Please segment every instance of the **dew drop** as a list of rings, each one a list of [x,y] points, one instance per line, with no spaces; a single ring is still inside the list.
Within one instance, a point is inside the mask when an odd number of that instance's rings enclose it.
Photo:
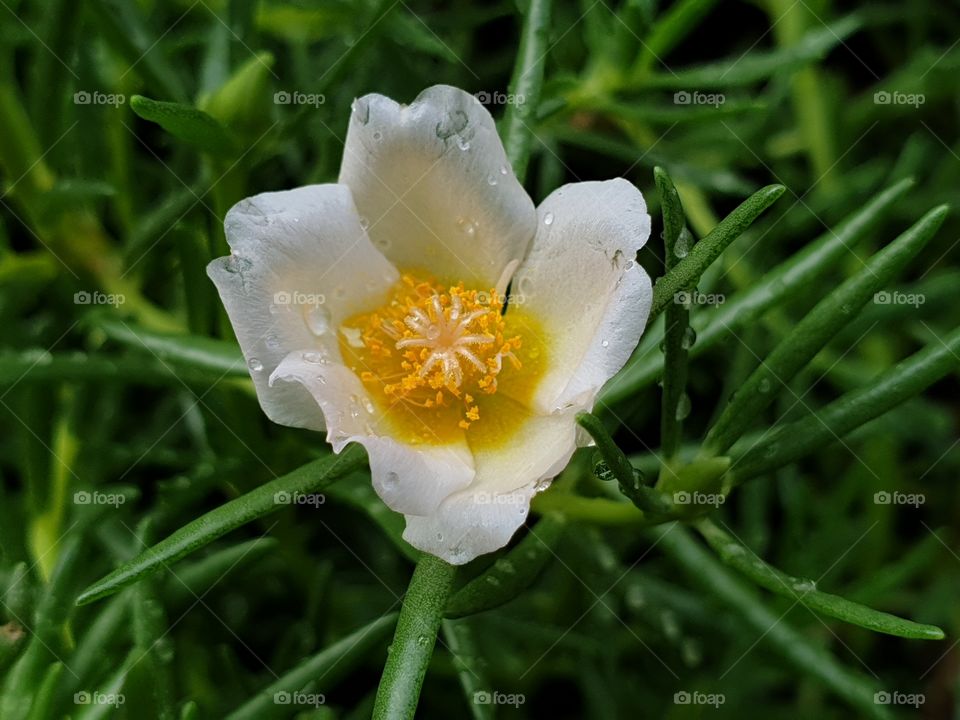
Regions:
[[[490,575],[486,578],[486,582],[493,587],[497,587],[500,585],[500,581],[496,576]]]
[[[319,336],[328,332],[330,328],[330,314],[327,309],[319,305],[309,308],[305,315],[305,320],[308,328],[313,335]]]
[[[269,334],[265,339],[265,344],[268,349],[273,350],[278,350],[280,347],[280,342],[278,338],[275,334]]]
[[[458,148],[462,151],[466,151],[470,149],[471,146],[469,141],[461,136],[458,135],[456,140]]]
[[[247,364],[250,370],[254,372],[259,372],[263,370],[263,364],[258,358],[252,357],[254,358],[250,358]]]
[[[302,359],[306,362],[316,364],[322,364],[324,361],[323,355],[321,353],[313,351],[307,351],[302,354]]]
[[[759,381],[758,386],[758,391],[763,394],[766,394],[770,392],[772,388],[772,384],[769,378],[764,377]]]
[[[364,125],[368,123],[370,111],[369,102],[365,100],[354,100],[351,107],[359,122]]]
[[[392,487],[396,485],[399,481],[399,476],[396,472],[392,471],[388,471],[385,476],[384,481],[384,485],[388,487]]]
[[[685,350],[690,350],[696,342],[697,336],[696,332],[693,327],[687,326],[684,331],[680,346]]]
[[[417,641],[418,645],[422,646],[426,646],[429,642],[429,637],[423,634],[418,636]]]
[[[802,579],[792,584],[792,588],[795,592],[804,594],[816,591],[817,587],[815,581],[808,579]]]
[[[552,212],[548,212],[543,216],[543,221],[544,225],[548,226],[552,225],[554,220],[554,216]]]
[[[681,421],[687,418],[691,411],[691,402],[688,394],[684,393],[679,399],[677,404],[675,416],[677,421]]]
[[[491,174],[487,177],[487,181],[488,185],[492,186],[496,186],[498,182],[498,180],[496,176]]]
[[[226,271],[233,274],[245,272],[251,268],[253,264],[251,260],[248,259],[235,254],[231,254],[224,263],[224,267]]]
[[[466,127],[468,123],[468,117],[464,111],[460,110],[455,110],[444,117],[437,125],[435,129],[436,135],[441,139],[445,140],[455,134],[463,131]]]
[[[609,341],[605,339],[601,342],[601,346],[605,348],[607,348],[609,345]]]
[[[362,402],[365,410],[370,414],[374,414],[375,408],[371,401],[368,398],[364,397]]]
[[[509,171],[506,165],[501,165],[499,169],[500,174],[503,175],[507,175]]]
[[[377,141],[378,142],[382,140],[382,133],[379,131],[375,131],[372,136],[373,140]]]
[[[680,234],[677,239],[674,246],[674,254],[677,258],[682,259],[688,255],[690,247],[689,241],[690,237],[688,233],[684,230]]]
[[[441,542],[443,539],[443,534],[438,532],[436,535],[436,538],[438,542]]]
[[[367,230],[369,226],[369,220],[366,216],[361,216],[359,219],[359,223],[361,228],[365,230]]]

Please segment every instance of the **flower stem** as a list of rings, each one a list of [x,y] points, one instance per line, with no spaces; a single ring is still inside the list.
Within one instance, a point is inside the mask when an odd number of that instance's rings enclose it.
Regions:
[[[534,132],[534,123],[543,82],[549,32],[551,0],[530,0],[525,16],[520,46],[509,88],[509,92],[513,99],[507,106],[503,122],[503,137],[506,153],[516,176],[522,184],[525,178]]]
[[[433,651],[438,630],[456,571],[455,567],[432,555],[423,554],[415,569],[405,596],[393,640],[377,693],[373,714],[373,720],[400,720],[414,717],[421,689]]]

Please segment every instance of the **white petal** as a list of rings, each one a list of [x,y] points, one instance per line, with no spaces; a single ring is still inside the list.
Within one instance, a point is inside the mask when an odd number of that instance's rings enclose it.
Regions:
[[[569,407],[591,407],[598,390],[625,364],[643,332],[652,300],[651,280],[634,258],[650,235],[650,219],[641,193],[623,178],[604,182],[585,182],[562,186],[545,199],[538,210],[539,225],[531,250],[515,276],[511,299],[542,322],[549,366],[532,402],[538,411],[550,412]]]
[[[479,555],[494,551],[506,545],[527,517],[532,496],[546,487],[546,480],[551,479],[565,467],[576,448],[576,424],[572,413],[545,416],[530,416],[505,444],[494,449],[480,449],[475,452],[476,477],[468,488],[452,495],[442,502],[434,514],[427,516],[407,514],[404,538],[413,546],[458,565],[468,562]]]
[[[362,228],[348,188],[331,184],[308,186],[289,191],[265,193],[240,201],[226,214],[225,231],[233,255],[213,260],[206,270],[217,287],[251,371],[262,408],[269,418],[279,424],[323,430],[323,417],[314,398],[299,385],[281,384],[271,388],[267,380],[282,359],[293,350],[316,351],[339,359],[339,351],[334,333],[341,319],[382,302],[389,287],[398,280],[397,271],[373,246]],[[326,326],[334,331],[322,332]]]
[[[411,446],[391,438],[382,417],[377,412],[361,382],[354,373],[341,364],[307,353],[293,352],[282,361],[270,378],[270,383],[276,388],[291,386],[307,389],[323,411],[328,429],[328,439],[337,453],[350,442],[360,442],[367,450],[374,487],[386,504],[396,512],[430,514],[450,494],[468,486],[474,475],[473,459],[465,441],[438,446],[426,445]]]
[[[522,258],[534,233],[536,218],[534,206],[511,170],[491,116],[473,95],[449,86],[434,86],[422,92],[410,106],[403,106],[386,97],[376,94],[364,96],[355,102],[346,139],[339,181],[351,187],[360,214],[369,222],[368,231],[376,246],[401,269],[423,269],[448,282],[463,281],[484,289],[495,286],[510,261]]]

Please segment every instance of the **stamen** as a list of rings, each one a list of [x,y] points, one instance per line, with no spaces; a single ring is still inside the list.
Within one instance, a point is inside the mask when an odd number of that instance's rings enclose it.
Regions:
[[[520,369],[520,361],[516,354],[520,347],[520,337],[505,338],[505,318],[496,293],[467,290],[462,283],[446,287],[405,274],[385,307],[350,321],[362,329],[362,350],[355,354],[364,366],[358,369],[362,381],[372,389],[382,391],[390,403],[403,402],[419,408],[448,407],[452,401],[463,403],[464,413],[458,425],[465,429],[479,419],[479,407],[474,404],[473,393],[495,393],[498,386],[496,377],[503,368],[502,358],[507,357],[514,369]]]

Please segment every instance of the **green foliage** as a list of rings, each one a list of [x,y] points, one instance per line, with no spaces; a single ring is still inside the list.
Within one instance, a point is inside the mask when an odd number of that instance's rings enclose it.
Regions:
[[[747,706],[766,719],[884,718],[951,715],[956,689],[950,646],[958,632],[957,504],[960,325],[956,200],[960,171],[956,94],[960,16],[929,0],[907,6],[773,0],[749,4],[711,0],[425,4],[370,0],[169,3],[17,0],[0,8],[0,409],[5,421],[0,450],[0,719],[164,718],[557,717],[742,717]],[[222,218],[233,203],[256,193],[336,180],[352,98],[379,91],[404,103],[435,82],[489,94],[511,164],[537,201],[565,182],[625,176],[644,192],[655,230],[637,260],[655,281],[651,321],[631,359],[578,422],[586,447],[533,503],[531,519],[508,547],[457,570],[403,541],[404,519],[379,500],[359,446],[332,456],[320,434],[276,426],[266,419],[205,265],[226,252]]]

